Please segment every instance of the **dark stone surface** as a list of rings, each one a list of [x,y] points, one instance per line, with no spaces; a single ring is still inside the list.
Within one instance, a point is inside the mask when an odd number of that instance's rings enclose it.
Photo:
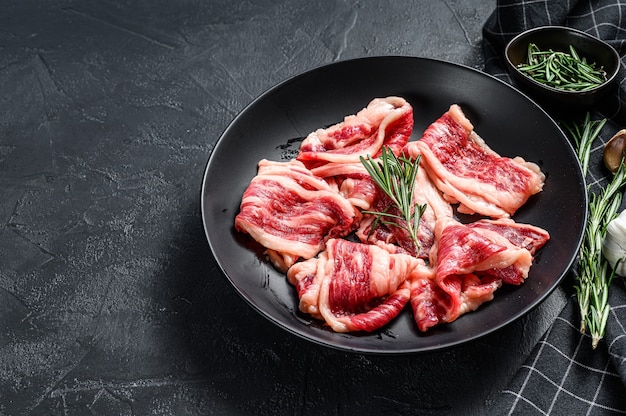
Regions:
[[[559,290],[530,315],[492,335],[444,352],[390,357],[353,354],[324,348],[286,333],[254,312],[233,290],[214,261],[202,229],[199,192],[205,163],[220,133],[244,106],[271,86],[291,76],[326,63],[355,57],[393,54],[432,57],[481,68],[481,26],[496,4],[477,0],[407,1],[121,1],[4,0],[0,21],[0,415],[286,414],[315,415],[423,414],[427,415],[486,414],[486,406],[507,382],[565,303],[564,290]]]

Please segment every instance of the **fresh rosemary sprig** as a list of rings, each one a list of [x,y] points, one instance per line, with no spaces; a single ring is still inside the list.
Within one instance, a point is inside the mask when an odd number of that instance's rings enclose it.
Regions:
[[[602,254],[602,243],[605,237],[607,224],[615,217],[622,201],[622,195],[620,191],[626,184],[626,166],[622,163],[608,185],[598,194],[590,192],[589,213],[579,254],[579,259],[576,292],[581,319],[580,328],[581,333],[589,332],[592,338],[592,348],[595,349],[604,335],[609,312],[608,291],[614,272]],[[588,113],[581,128],[575,125],[566,127],[574,139],[577,154],[586,176],[592,144],[607,120],[591,121]]]
[[[569,53],[565,52],[549,50],[543,52],[535,43],[529,43],[526,62],[516,65],[520,71],[536,81],[554,88],[569,91],[585,91],[598,86],[607,80],[606,73],[602,67],[597,68],[595,63],[588,63],[585,57],[581,58],[573,46],[569,44]]]
[[[383,146],[380,158],[376,162],[367,154],[367,158],[360,156],[361,162],[378,187],[389,197],[400,215],[386,211],[363,211],[378,216],[377,220],[386,225],[398,227],[406,231],[419,252],[420,245],[418,235],[419,222],[425,210],[428,205],[414,202],[415,183],[420,161],[419,155],[415,159],[397,156],[389,149]]]

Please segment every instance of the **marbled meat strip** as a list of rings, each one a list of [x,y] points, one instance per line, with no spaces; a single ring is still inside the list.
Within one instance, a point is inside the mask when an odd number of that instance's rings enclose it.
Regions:
[[[397,316],[410,299],[410,287],[407,278],[420,261],[409,255],[392,253],[381,247],[338,239],[332,239],[327,242],[325,251],[316,258],[297,263],[289,269],[287,275],[290,282],[295,285],[300,299],[300,310],[324,321],[336,332],[374,331],[384,326]]]
[[[424,332],[432,327],[442,323],[451,322],[463,314],[477,309],[481,304],[492,300],[495,292],[502,284],[500,279],[490,276],[480,277],[474,274],[454,275],[448,277],[446,290],[438,285],[436,279],[430,278],[428,270],[416,270],[410,279],[411,295],[410,301],[415,321],[420,331]]]
[[[544,229],[534,225],[517,222],[509,218],[504,218],[495,220],[487,219],[483,219],[467,224],[469,227],[485,229],[491,230],[500,234],[507,239],[513,244],[518,247],[527,249],[533,255],[547,243],[550,238],[550,234]]]
[[[437,223],[436,231],[437,250],[432,252],[437,254],[436,260],[431,257],[432,263],[437,265],[437,279],[443,282],[447,276],[458,274],[477,273],[487,274],[492,270],[514,267],[522,282],[527,276],[533,261],[533,257],[529,250],[515,245],[499,233],[485,229],[472,227],[454,220],[445,220]]]
[[[412,133],[414,123],[412,106],[404,99],[400,97],[374,98],[366,107],[354,115],[346,116],[343,121],[327,128],[322,128],[310,133],[302,143],[297,158],[310,168],[329,163],[359,162],[359,156],[366,156],[377,157],[381,152],[383,146],[389,147],[395,154],[399,153],[408,141]]]
[[[448,111],[426,129],[421,139],[410,143],[407,148],[411,156],[422,154],[422,162],[431,175],[436,185],[444,194],[447,200],[452,203],[459,203],[458,212],[472,214],[476,213],[494,218],[510,217],[533,195],[541,191],[544,184],[545,176],[536,164],[526,161],[520,157],[510,158],[501,156],[488,147],[485,143],[474,131],[471,122],[467,119],[458,105],[453,104]]]
[[[330,238],[346,236],[357,226],[360,213],[339,192],[322,179],[315,176],[298,161],[278,162],[263,160],[259,162],[258,173],[251,181],[243,195],[239,212],[235,219],[236,229],[245,232],[264,247],[275,252],[272,257],[273,262],[281,260],[275,253],[285,254],[286,263],[277,265],[279,269],[285,270],[299,258],[311,258],[324,248],[325,241]]]
[[[328,180],[333,179],[337,184],[340,193],[356,207],[365,210],[371,209],[372,204],[382,192],[373,180],[361,162],[336,163],[330,163],[311,169],[311,171],[314,175]]]
[[[412,279],[411,296],[411,303],[418,328],[423,331],[437,324],[453,322],[460,316],[479,307],[483,303],[493,299],[493,294],[503,283],[520,284],[527,277],[533,258],[529,250],[511,243],[502,233],[485,228],[468,226],[453,219],[445,219],[437,222],[436,231],[436,246],[433,250],[430,262],[435,269],[434,278],[427,281],[422,278]]]

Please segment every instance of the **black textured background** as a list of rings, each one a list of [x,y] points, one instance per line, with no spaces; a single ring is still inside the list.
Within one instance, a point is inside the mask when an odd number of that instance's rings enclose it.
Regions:
[[[208,414],[249,415],[379,415],[479,415],[508,381],[563,306],[566,298],[560,289],[529,316],[489,337],[438,353],[388,357],[353,354],[328,349],[292,336],[258,315],[240,299],[219,270],[206,242],[200,216],[200,186],[205,165],[216,139],[240,110],[265,90],[293,75],[336,60],[375,55],[429,56],[482,69],[481,28],[496,3],[477,0],[411,1],[197,1],[63,1],[5,0],[0,9],[0,415],[204,415]]]

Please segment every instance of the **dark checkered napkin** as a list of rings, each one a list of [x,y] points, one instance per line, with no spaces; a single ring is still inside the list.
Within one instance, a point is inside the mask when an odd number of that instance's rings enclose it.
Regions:
[[[604,339],[596,349],[592,350],[590,337],[579,332],[580,317],[575,296],[571,298],[564,309],[515,375],[494,401],[491,414],[503,415],[626,415],[626,284],[624,278],[616,277],[612,283],[609,298],[611,309]],[[537,26],[552,25],[570,26],[602,39],[614,46],[622,58],[622,67],[615,96],[607,98],[607,104],[591,114],[594,119],[606,118],[608,121],[593,147],[587,179],[591,192],[597,192],[608,183],[606,170],[603,166],[602,157],[603,144],[617,131],[626,127],[626,0],[604,0],[566,1],[544,0],[530,1],[498,0],[496,9],[483,28],[483,46],[485,71],[507,82],[511,82],[504,63],[503,54],[507,42],[520,32]],[[581,122],[573,119],[567,120],[560,115],[554,119],[560,123]],[[564,284],[573,285],[575,281],[574,269]],[[626,208],[625,202],[620,209]]]
[[[500,394],[491,409],[493,414],[502,415],[589,415],[624,414],[626,410],[626,390],[619,373],[615,369],[606,344],[602,344],[596,350],[592,350],[590,337],[580,334],[578,326],[579,317],[576,302],[572,299],[543,337],[506,388]]]

